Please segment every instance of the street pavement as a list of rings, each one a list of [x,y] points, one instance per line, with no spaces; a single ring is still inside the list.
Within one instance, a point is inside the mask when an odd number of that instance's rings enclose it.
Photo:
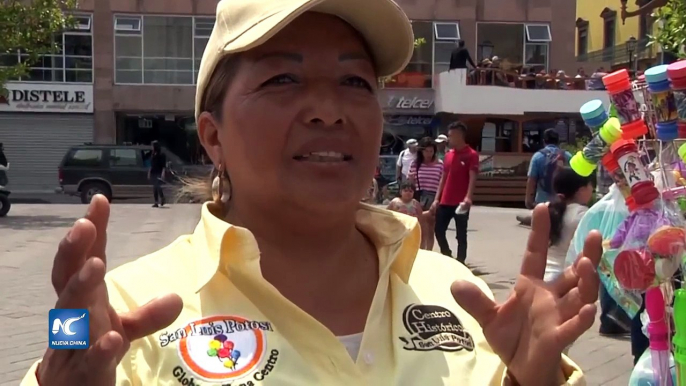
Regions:
[[[31,364],[42,355],[47,345],[47,313],[56,300],[50,281],[50,271],[57,244],[72,224],[83,214],[86,206],[78,204],[16,204],[7,218],[0,218],[0,332],[0,385],[17,385]],[[529,229],[518,226],[514,216],[523,210],[482,207],[475,207],[470,215],[468,263],[476,269],[493,290],[497,299],[502,300],[507,297],[517,275]],[[108,270],[158,249],[174,240],[178,236],[192,231],[198,219],[199,205],[176,205],[162,209],[154,209],[142,204],[121,203],[113,205],[108,237]],[[597,335],[598,322],[570,349],[570,355],[586,373],[589,385],[627,386],[632,364],[629,340],[614,340]],[[454,232],[450,230],[449,238],[454,245]]]

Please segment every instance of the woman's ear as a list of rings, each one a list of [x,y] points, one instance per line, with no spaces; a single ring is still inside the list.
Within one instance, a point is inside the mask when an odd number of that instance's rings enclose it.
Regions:
[[[215,166],[218,167],[222,162],[222,152],[218,134],[220,129],[220,124],[210,112],[202,112],[198,118],[197,123],[197,130],[200,142]]]

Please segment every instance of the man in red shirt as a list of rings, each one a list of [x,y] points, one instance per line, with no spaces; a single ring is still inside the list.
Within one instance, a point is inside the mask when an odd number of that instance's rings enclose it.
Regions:
[[[446,232],[451,220],[455,220],[456,227],[457,251],[457,260],[464,264],[467,256],[467,230],[469,215],[475,183],[479,169],[479,154],[465,142],[467,128],[463,123],[455,122],[448,126],[448,134],[451,150],[446,154],[444,162],[444,170],[432,209],[436,214],[435,235],[442,254],[452,257],[452,253],[446,237]]]

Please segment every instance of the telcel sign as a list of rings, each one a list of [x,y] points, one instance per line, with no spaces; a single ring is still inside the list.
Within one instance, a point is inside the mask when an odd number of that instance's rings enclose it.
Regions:
[[[424,99],[417,97],[391,96],[388,103],[388,108],[392,109],[403,110],[427,110],[433,107],[434,101],[431,99]]]

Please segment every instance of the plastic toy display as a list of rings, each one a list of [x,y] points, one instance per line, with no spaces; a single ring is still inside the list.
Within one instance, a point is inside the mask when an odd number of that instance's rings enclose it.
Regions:
[[[674,277],[681,267],[684,273],[686,255],[686,143],[677,148],[675,141],[681,138],[686,139],[686,60],[669,65],[656,66],[645,71],[645,84],[641,79],[632,84],[628,71],[622,70],[606,75],[603,80],[610,97],[609,113],[599,100],[590,101],[579,108],[582,118],[593,134],[589,142],[570,161],[570,165],[578,175],[590,176],[600,162],[618,187],[605,197],[627,204],[610,206],[612,226],[605,227],[603,247],[604,253],[598,268],[603,285],[619,305],[633,318],[644,304],[648,318],[647,327],[650,348],[637,363],[631,376],[629,385],[686,386],[686,290],[676,290],[673,313],[671,309]]]

